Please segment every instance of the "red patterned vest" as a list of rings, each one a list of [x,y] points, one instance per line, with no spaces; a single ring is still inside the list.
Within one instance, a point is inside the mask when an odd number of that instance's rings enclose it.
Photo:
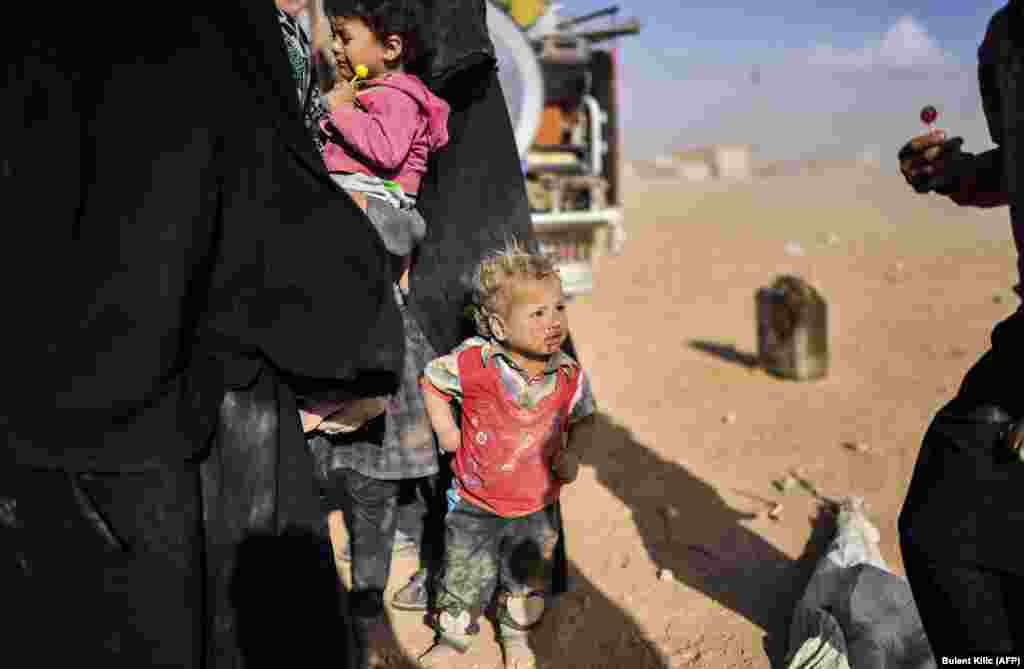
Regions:
[[[463,397],[461,429],[462,443],[452,462],[461,497],[472,504],[503,517],[518,517],[533,513],[558,500],[562,485],[551,472],[552,458],[567,439],[570,404],[580,381],[581,371],[577,366],[567,378],[564,368],[557,370],[556,388],[532,409],[520,408],[503,387],[496,360],[492,357],[487,368],[483,365],[481,347],[476,345],[461,352],[457,360]]]

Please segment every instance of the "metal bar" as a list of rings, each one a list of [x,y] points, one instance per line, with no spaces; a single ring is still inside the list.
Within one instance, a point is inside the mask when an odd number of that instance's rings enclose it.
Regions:
[[[614,5],[607,8],[603,9],[584,15],[564,20],[558,23],[556,27],[560,30],[566,29],[579,24],[604,16],[618,13],[619,9],[619,5]]]
[[[535,226],[548,227],[572,227],[577,225],[586,226],[591,226],[603,224],[615,224],[622,220],[623,215],[620,207],[594,211],[564,211],[557,213],[535,213],[530,216]]]

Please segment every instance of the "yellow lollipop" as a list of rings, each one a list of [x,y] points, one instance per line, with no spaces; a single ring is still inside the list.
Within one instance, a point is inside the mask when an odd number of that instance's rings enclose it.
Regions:
[[[351,86],[356,89],[361,80],[365,79],[368,75],[368,68],[364,65],[357,65],[355,68],[355,75],[351,81]]]

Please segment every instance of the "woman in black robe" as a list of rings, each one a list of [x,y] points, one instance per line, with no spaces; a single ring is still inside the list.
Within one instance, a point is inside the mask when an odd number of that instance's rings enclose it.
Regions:
[[[67,661],[96,666],[259,666],[286,653],[292,662],[340,655],[334,604],[332,564],[317,537],[323,525],[294,397],[324,388],[360,395],[382,395],[394,389],[403,354],[399,314],[391,292],[386,250],[359,210],[330,180],[304,127],[272,4],[221,2],[200,8],[160,5],[159,29],[126,30],[119,20],[101,21],[90,8],[62,8],[56,23],[46,7],[16,6],[5,13],[5,78],[0,147],[6,211],[1,280],[10,321],[0,474],[0,584],[14,619],[7,631],[9,657],[30,657],[37,667]],[[434,58],[432,83],[452,105],[450,148],[432,165],[419,200],[433,231],[420,250],[410,307],[438,351],[456,344],[467,268],[510,236],[529,239],[529,218],[522,178],[486,32],[484,0],[456,0],[435,5],[434,22],[448,29]],[[269,606],[285,614],[267,619]]]
[[[315,658],[322,646],[278,643],[301,629],[295,620],[340,620],[336,606],[314,594],[275,624],[270,638],[264,621],[278,581],[336,595],[330,555],[315,540],[322,523],[294,394],[321,384],[357,393],[384,393],[394,386],[403,354],[399,315],[391,294],[387,251],[360,211],[329,177],[303,123],[273,4],[218,2],[206,7],[162,5],[154,24],[126,30],[119,17],[98,17],[91,7],[48,8],[18,5],[5,16],[2,154],[5,212],[2,273],[5,306],[18,326],[9,332],[0,474],[0,586],[12,620],[4,634],[10,658],[31,658],[31,665],[233,667],[274,657],[258,650],[286,650],[292,659]],[[316,617],[301,614],[319,602]]]
[[[1024,532],[1024,461],[1020,450],[1024,425],[1024,394],[1019,383],[1024,354],[1024,313],[1019,309],[993,329],[990,348],[967,373],[956,396],[938,412],[925,435],[899,521],[903,562],[935,658],[986,655],[1020,656],[1024,651],[1024,564],[1015,542]],[[976,155],[960,151],[960,138],[948,140],[939,132],[915,138],[900,152],[901,171],[918,192],[936,191],[965,206],[993,207],[1008,204],[1024,283],[1024,216],[1020,211],[1022,140],[1024,136],[1024,79],[1020,76],[1024,55],[1024,3],[1014,0],[994,15],[979,51],[979,78],[982,101],[995,149]],[[1016,289],[1021,296],[1023,282]]]

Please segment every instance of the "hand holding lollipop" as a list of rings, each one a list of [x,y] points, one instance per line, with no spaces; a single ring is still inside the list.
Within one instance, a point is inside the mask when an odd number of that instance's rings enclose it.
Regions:
[[[957,179],[957,168],[961,166],[963,154],[961,150],[963,139],[959,137],[947,140],[944,131],[933,129],[933,125],[939,114],[934,106],[927,105],[920,110],[919,119],[928,127],[928,132],[909,141],[899,152],[900,169],[909,184],[919,193],[934,191],[947,195],[955,186]]]
[[[368,68],[364,65],[356,66],[353,78],[346,83],[344,79],[340,79],[334,88],[324,97],[330,111],[340,107],[353,104],[357,92],[360,85],[364,83],[368,73]],[[339,70],[339,77],[344,76],[343,70]]]

